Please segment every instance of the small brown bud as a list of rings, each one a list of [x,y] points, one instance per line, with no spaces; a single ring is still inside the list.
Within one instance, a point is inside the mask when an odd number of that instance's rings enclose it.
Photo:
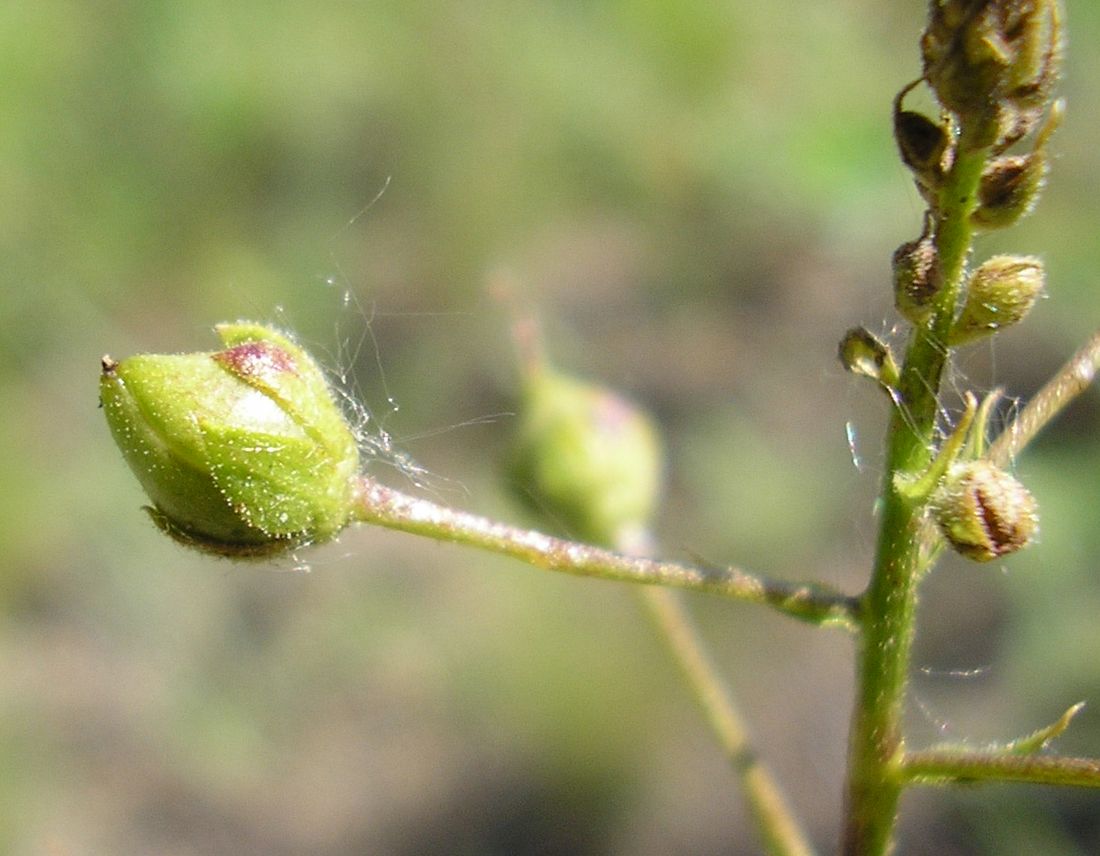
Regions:
[[[871,378],[890,390],[896,387],[899,379],[899,370],[891,351],[887,345],[863,327],[857,327],[846,332],[839,345],[838,356],[847,371]]]
[[[933,301],[941,289],[942,277],[938,257],[931,229],[932,219],[930,213],[926,213],[924,230],[918,239],[902,244],[893,254],[893,270],[895,305],[899,312],[913,324],[923,323],[930,315]]]
[[[912,171],[919,191],[931,205],[936,200],[945,173],[953,157],[953,136],[949,118],[944,118],[937,122],[918,112],[903,109],[902,105],[907,95],[924,81],[920,78],[903,87],[894,99],[893,113],[894,135],[902,160]]]
[[[965,303],[950,332],[949,345],[959,345],[990,335],[1019,322],[1026,316],[1042,292],[1045,284],[1045,273],[1042,261],[1034,257],[1005,255],[992,257],[977,268],[969,278]]]
[[[992,161],[983,172],[978,189],[978,204],[971,216],[973,226],[986,230],[1004,228],[1012,225],[1031,211],[1038,198],[1047,170],[1047,160],[1043,151],[1038,149],[1027,155],[1003,156]]]
[[[951,138],[944,127],[918,112],[897,110],[894,115],[894,133],[903,162],[921,179],[928,183],[928,179],[942,175],[942,160]]]
[[[954,464],[932,498],[930,506],[940,531],[955,550],[970,559],[981,562],[990,561],[1015,552],[1030,543],[1038,530],[1037,504],[1033,496],[1017,479],[983,459]]]

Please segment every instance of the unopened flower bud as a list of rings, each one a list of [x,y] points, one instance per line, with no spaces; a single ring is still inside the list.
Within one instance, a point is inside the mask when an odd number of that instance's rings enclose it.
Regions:
[[[955,550],[970,559],[981,562],[990,561],[1012,553],[1027,545],[1035,536],[1038,524],[1037,503],[1029,491],[1014,477],[984,460],[976,460],[952,465],[932,498],[930,506],[940,531]]]
[[[1048,99],[1059,69],[1062,40],[1062,29],[1057,0],[937,0],[931,4],[929,22],[921,41],[925,76],[942,104],[960,117],[998,119],[1000,105],[1031,106]]]
[[[949,341],[951,345],[963,344],[989,335],[1017,323],[1025,317],[1043,291],[1045,282],[1045,274],[1042,262],[1036,257],[1003,255],[991,257],[973,272],[968,281],[965,303],[950,332]]]
[[[535,511],[563,527],[570,535],[599,544],[617,546],[637,537],[649,525],[659,497],[663,467],[661,444],[651,419],[633,404],[608,389],[566,376],[542,365],[528,376],[516,444],[510,460],[510,482],[519,498]]]
[[[847,331],[838,346],[838,356],[845,369],[849,372],[871,378],[888,390],[896,387],[899,379],[899,369],[890,349],[886,344],[864,327],[856,327]]]
[[[942,178],[944,157],[951,140],[946,128],[920,113],[895,109],[894,118],[894,135],[903,161],[914,174],[920,187],[930,190],[936,189]]]
[[[893,270],[895,305],[899,312],[913,324],[923,323],[930,315],[933,302],[942,285],[942,274],[931,228],[931,217],[926,215],[924,231],[918,239],[902,244],[893,254]]]
[[[971,221],[975,227],[985,230],[1004,228],[1012,225],[1031,211],[1038,198],[1047,170],[1047,159],[1041,148],[1026,155],[1003,156],[992,161],[982,173],[978,191],[978,204],[971,216]]]
[[[1039,107],[1049,100],[1051,91],[1060,71],[1064,46],[1064,37],[1059,0],[1022,0],[1019,4],[1022,8],[1011,22],[1012,32],[1006,41],[1013,50],[1012,62],[1005,85],[1007,99],[1020,108]]]
[[[319,368],[306,352],[284,335],[263,325],[240,323],[217,326],[225,350],[179,355],[137,355],[119,362],[103,357],[99,396],[115,441],[153,504],[151,515],[165,531],[191,546],[231,557],[267,556],[334,537],[349,521],[358,457],[356,441]]]

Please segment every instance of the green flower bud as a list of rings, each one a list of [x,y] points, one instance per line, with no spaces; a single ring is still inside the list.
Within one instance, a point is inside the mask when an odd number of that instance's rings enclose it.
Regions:
[[[114,438],[154,506],[149,511],[160,527],[184,543],[233,558],[267,556],[334,537],[349,521],[354,478],[359,466],[357,443],[319,367],[306,352],[284,335],[266,326],[242,322],[217,326],[225,350],[181,355],[137,355],[119,362],[103,357],[99,396]]]
[[[1030,543],[1038,530],[1037,501],[1018,480],[983,459],[953,464],[931,500],[931,508],[936,522],[942,534],[955,550],[968,558],[981,562],[990,561],[1015,552]]]
[[[608,389],[560,374],[544,365],[529,371],[516,443],[510,459],[510,480],[519,498],[536,512],[558,523],[573,536],[595,543],[617,546],[634,541],[648,527],[660,495],[663,466],[661,444],[651,419],[633,404]]]
[[[893,258],[893,270],[895,305],[899,312],[913,324],[921,324],[930,316],[932,304],[942,285],[942,275],[933,236],[931,232],[932,216],[926,212],[924,231],[918,239],[901,245],[895,252]]]
[[[1004,255],[992,257],[977,268],[969,278],[965,303],[949,334],[949,345],[959,345],[987,336],[1021,321],[1028,313],[1044,289],[1045,275],[1042,262],[1034,257]]]

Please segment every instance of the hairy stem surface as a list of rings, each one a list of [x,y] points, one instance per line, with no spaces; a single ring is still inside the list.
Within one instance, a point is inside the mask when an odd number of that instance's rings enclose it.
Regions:
[[[988,150],[970,144],[971,139],[989,136],[983,127],[962,128],[958,155],[946,179],[935,214],[937,251],[943,274],[943,287],[937,297],[930,323],[915,330],[907,352],[887,439],[887,464],[882,490],[882,513],[873,575],[862,599],[862,629],[857,666],[857,691],[850,738],[846,822],[843,843],[844,856],[876,856],[889,852],[903,783],[900,767],[904,750],[902,723],[915,616],[916,590],[921,568],[921,528],[924,509],[897,491],[895,477],[918,478],[931,461],[934,448],[939,388],[947,357],[946,340],[953,318],[972,236],[969,218],[976,205],[976,191]]]
[[[707,568],[632,556],[523,529],[460,511],[388,488],[365,476],[359,477],[354,512],[357,521],[472,546],[515,558],[536,567],[583,576],[708,592],[739,600],[767,605],[781,612],[813,624],[855,629],[859,605],[857,600],[823,585],[770,580],[733,567]]]

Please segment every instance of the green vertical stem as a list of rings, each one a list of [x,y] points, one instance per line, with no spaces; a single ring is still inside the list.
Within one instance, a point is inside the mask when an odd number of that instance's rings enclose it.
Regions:
[[[915,330],[906,354],[894,412],[887,437],[887,464],[882,490],[881,521],[873,574],[862,599],[862,630],[857,662],[857,691],[850,736],[845,828],[842,853],[846,856],[879,856],[891,850],[899,798],[905,780],[901,773],[904,749],[902,722],[915,619],[916,591],[920,567],[920,530],[923,507],[906,499],[895,488],[895,476],[918,477],[931,461],[934,450],[938,393],[948,354],[944,344],[953,321],[973,232],[969,220],[976,203],[976,192],[988,150],[969,143],[974,139],[990,138],[983,127],[962,128],[956,159],[944,182],[936,212],[936,245],[944,283],[928,325]]]

